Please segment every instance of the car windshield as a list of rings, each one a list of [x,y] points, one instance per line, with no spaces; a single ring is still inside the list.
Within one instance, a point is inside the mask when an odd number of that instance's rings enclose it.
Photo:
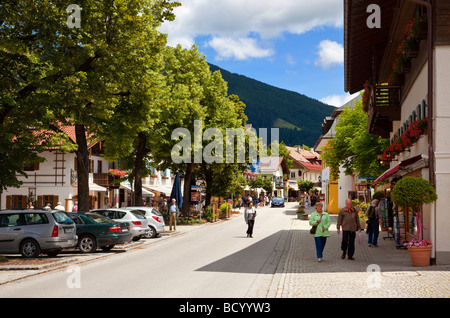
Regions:
[[[86,213],[88,214],[84,214],[87,216],[96,223],[103,224],[115,224],[116,222],[104,216],[94,213]]]
[[[279,202],[284,201],[282,200],[284,199],[280,198],[277,197],[272,200],[275,202]]]
[[[62,212],[54,212],[52,214],[57,223],[62,224],[72,224],[74,223],[71,218],[64,213]]]

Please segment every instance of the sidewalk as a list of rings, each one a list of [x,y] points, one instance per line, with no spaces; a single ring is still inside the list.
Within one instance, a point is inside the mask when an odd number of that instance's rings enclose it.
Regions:
[[[297,219],[292,220],[290,232],[289,245],[285,252],[283,268],[278,276],[278,286],[270,290],[269,297],[293,298],[298,297],[431,297],[450,297],[450,266],[412,267],[408,251],[403,249],[397,249],[393,239],[384,239],[388,232],[380,232],[378,240],[378,247],[369,247],[367,243],[367,234],[362,232],[363,243],[359,244],[358,232],[355,241],[355,260],[341,259],[342,252],[340,246],[342,235],[337,234],[336,229],[337,215],[330,215],[332,222],[330,229],[330,236],[327,241],[322,262],[317,262],[314,240],[309,231],[310,227],[309,221]],[[306,209],[308,214],[313,213],[315,207]]]

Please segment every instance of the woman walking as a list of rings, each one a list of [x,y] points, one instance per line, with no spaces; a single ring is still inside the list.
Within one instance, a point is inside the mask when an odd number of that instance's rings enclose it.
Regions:
[[[247,232],[247,237],[253,238],[252,237],[254,224],[256,215],[257,215],[255,206],[254,208],[251,200],[245,209],[244,216],[244,218],[248,226]]]
[[[316,248],[316,254],[319,262],[322,262],[324,248],[326,244],[327,239],[330,235],[328,229],[331,225],[331,221],[330,217],[328,213],[322,211],[323,205],[320,201],[315,205],[316,211],[311,214],[310,217],[309,224],[312,226],[317,226],[316,231],[314,237]]]

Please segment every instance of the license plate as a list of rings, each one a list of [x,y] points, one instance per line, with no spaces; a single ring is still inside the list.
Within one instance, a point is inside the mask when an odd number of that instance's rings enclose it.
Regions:
[[[125,228],[124,229],[123,227],[122,232],[127,232],[129,230]]]
[[[67,233],[65,234],[69,233],[73,233],[73,229],[71,228],[66,228],[68,229],[64,228],[64,233]]]

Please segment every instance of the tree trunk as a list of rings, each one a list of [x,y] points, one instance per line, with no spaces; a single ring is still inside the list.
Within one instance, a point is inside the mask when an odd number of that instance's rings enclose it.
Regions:
[[[86,133],[85,126],[80,124],[75,124],[75,128],[76,140],[78,146],[78,150],[76,151],[77,159],[78,198],[78,211],[83,212],[89,212],[89,150],[88,152]]]
[[[183,202],[182,209],[182,214],[183,216],[187,216],[189,215],[190,195],[190,183],[192,175],[194,164],[192,163],[187,163],[186,168],[184,180]]]
[[[212,170],[210,165],[204,163],[203,165],[204,169],[204,173],[206,185],[205,194],[205,207],[206,207],[210,206],[211,202],[212,192],[212,185],[213,179]]]
[[[138,144],[136,154],[134,172],[135,172],[134,185],[134,190],[135,194],[134,199],[134,206],[143,206],[142,183],[142,173],[144,162],[145,155],[147,154],[146,146],[147,140],[147,135],[141,131],[138,135]]]

